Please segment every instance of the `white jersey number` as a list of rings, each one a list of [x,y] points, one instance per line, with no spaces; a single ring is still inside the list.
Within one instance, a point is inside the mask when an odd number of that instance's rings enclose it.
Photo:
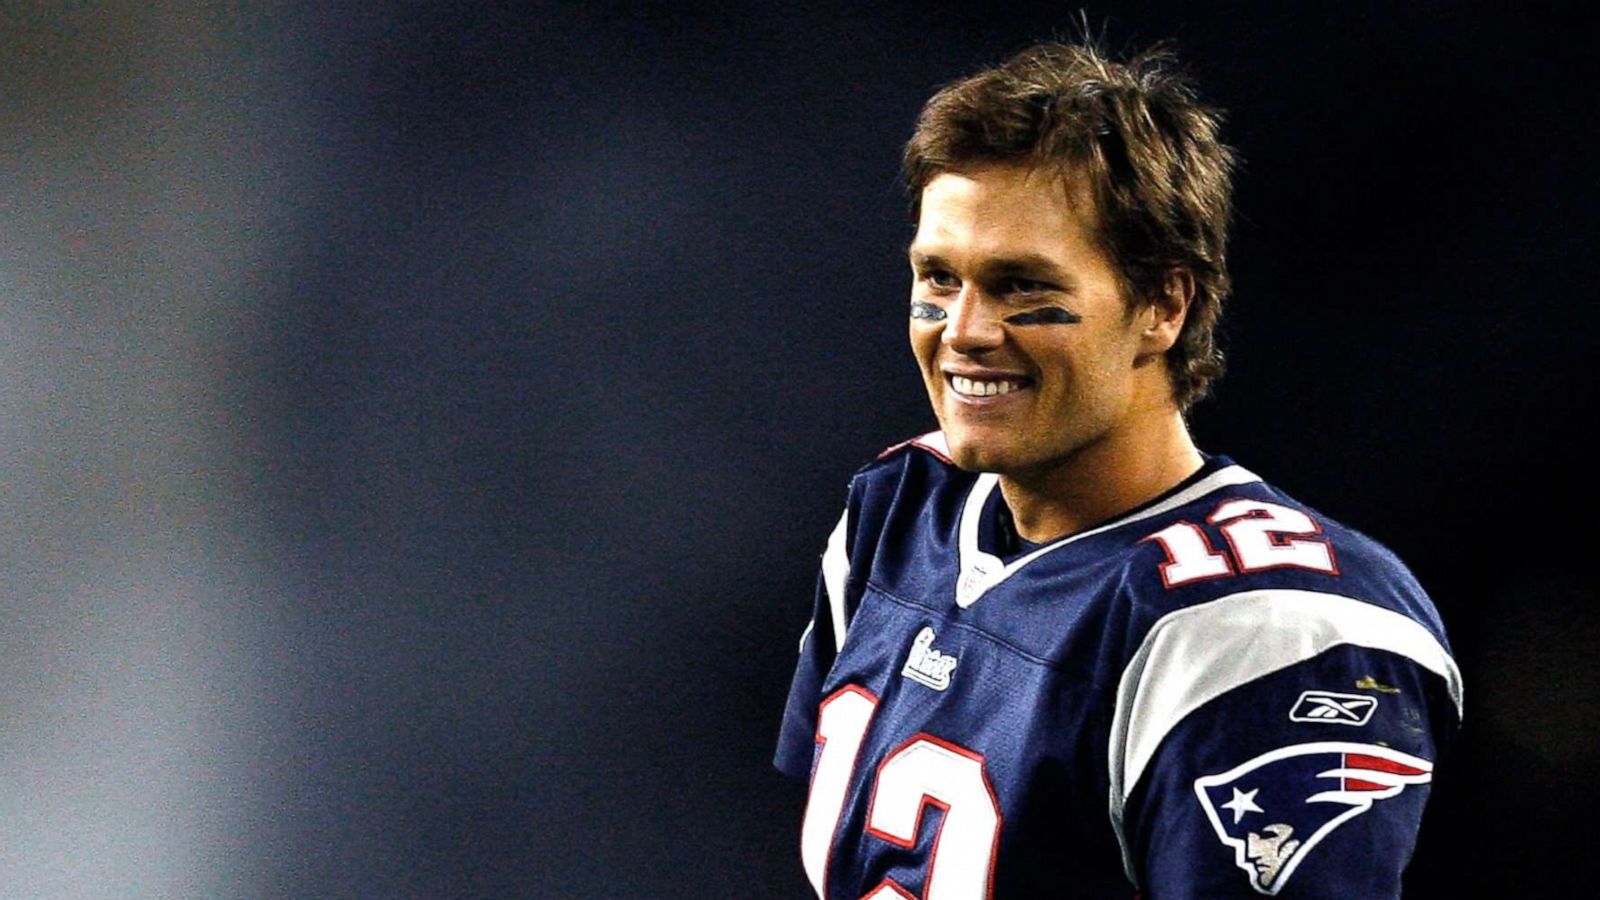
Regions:
[[[887,755],[877,769],[867,817],[866,834],[904,848],[916,847],[925,809],[930,803],[945,811],[933,844],[924,900],[974,900],[988,896],[1001,823],[1000,809],[980,755],[928,734],[918,734]],[[825,880],[829,856],[859,754],[879,700],[861,687],[846,686],[828,697],[820,706],[817,739],[820,747],[802,829],[802,858],[809,880],[819,897],[827,897]],[[889,900],[913,895],[892,879],[885,879],[861,900]]]
[[[1321,536],[1321,528],[1310,516],[1299,510],[1265,501],[1235,499],[1222,502],[1206,521],[1219,526],[1233,557],[1214,548],[1198,525],[1180,521],[1145,538],[1160,542],[1169,558],[1160,568],[1164,583],[1170,588],[1193,582],[1282,567],[1300,568],[1337,575],[1338,571],[1331,544]]]

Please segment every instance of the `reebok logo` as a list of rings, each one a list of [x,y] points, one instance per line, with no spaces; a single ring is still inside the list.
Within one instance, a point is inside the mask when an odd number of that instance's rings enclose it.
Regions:
[[[1312,723],[1333,723],[1357,726],[1365,725],[1371,718],[1377,706],[1377,698],[1364,695],[1355,695],[1322,691],[1306,691],[1301,694],[1289,715],[1290,721]]]

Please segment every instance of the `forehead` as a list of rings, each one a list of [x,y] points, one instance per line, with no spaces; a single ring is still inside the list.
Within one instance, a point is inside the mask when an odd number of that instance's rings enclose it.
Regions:
[[[956,250],[984,255],[1024,253],[1053,256],[1091,249],[1096,221],[1095,205],[1087,179],[1072,174],[1014,165],[993,165],[940,173],[928,182],[921,195],[918,229],[911,248],[913,254],[946,255]]]

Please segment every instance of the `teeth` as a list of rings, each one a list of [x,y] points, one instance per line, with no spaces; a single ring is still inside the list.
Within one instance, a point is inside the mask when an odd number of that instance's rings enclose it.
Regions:
[[[1021,383],[1017,381],[1006,380],[994,381],[977,380],[961,376],[952,376],[951,381],[953,387],[957,393],[968,396],[992,396],[1004,394],[1020,389]]]

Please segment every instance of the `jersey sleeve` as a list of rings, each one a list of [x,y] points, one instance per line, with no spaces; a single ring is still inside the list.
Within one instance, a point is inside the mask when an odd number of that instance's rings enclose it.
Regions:
[[[1436,765],[1460,722],[1460,675],[1444,644],[1428,627],[1398,611],[1346,597],[1303,591],[1262,590],[1231,596],[1174,613],[1151,630],[1120,688],[1112,749],[1113,814],[1129,874],[1148,900],[1277,896],[1289,898],[1399,898],[1402,873],[1411,856]]]
[[[850,614],[859,600],[859,594],[851,589],[849,548],[854,535],[853,504],[848,504],[828,539],[815,589],[812,616],[801,637],[799,655],[784,714],[774,764],[778,770],[793,777],[806,778],[810,776],[815,747],[816,719],[823,684],[842,645]]]

